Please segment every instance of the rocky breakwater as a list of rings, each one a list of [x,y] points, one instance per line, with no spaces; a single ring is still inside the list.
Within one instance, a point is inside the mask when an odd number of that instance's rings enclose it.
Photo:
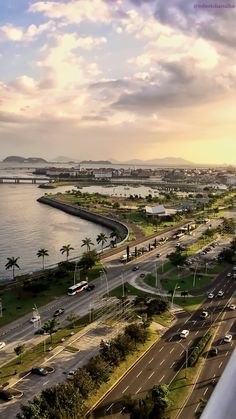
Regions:
[[[55,199],[50,198],[46,196],[42,196],[37,201],[41,203],[45,204],[63,211],[67,213],[95,223],[101,225],[119,233],[121,240],[118,244],[122,243],[128,239],[129,232],[128,227],[124,224],[118,221],[102,215],[94,213],[71,204],[61,202]]]

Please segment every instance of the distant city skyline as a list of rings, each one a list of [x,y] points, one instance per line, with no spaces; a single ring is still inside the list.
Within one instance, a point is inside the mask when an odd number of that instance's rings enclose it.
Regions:
[[[0,43],[0,133],[1,159],[9,155],[35,156],[52,159],[59,155],[68,155],[80,160],[108,160],[112,157],[120,162],[135,159],[148,160],[157,158],[178,157],[200,164],[236,164],[236,128],[235,124],[236,82],[235,48],[236,44],[235,26],[236,8],[195,8],[195,1],[175,0],[168,2],[161,0],[72,0],[50,1],[22,0],[13,1],[5,0],[1,6]],[[217,0],[213,3],[223,3]]]

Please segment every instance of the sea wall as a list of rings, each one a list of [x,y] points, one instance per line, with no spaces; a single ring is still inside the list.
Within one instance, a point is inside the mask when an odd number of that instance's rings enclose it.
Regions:
[[[121,238],[120,244],[124,242],[128,239],[129,231],[128,227],[124,224],[118,221],[105,216],[94,213],[84,209],[78,207],[78,208],[73,205],[61,202],[55,199],[50,198],[45,196],[38,198],[37,201],[44,204],[49,205],[53,207],[63,211],[67,213],[95,223],[106,227],[112,230],[112,231],[116,231],[120,234]]]

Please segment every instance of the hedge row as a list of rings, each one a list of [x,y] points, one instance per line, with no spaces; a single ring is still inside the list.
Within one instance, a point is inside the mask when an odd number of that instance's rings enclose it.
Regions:
[[[192,367],[193,366],[195,365],[199,358],[199,357],[202,353],[212,336],[212,331],[208,331],[199,341],[197,346],[195,347],[191,353],[191,354],[188,359],[188,366]]]

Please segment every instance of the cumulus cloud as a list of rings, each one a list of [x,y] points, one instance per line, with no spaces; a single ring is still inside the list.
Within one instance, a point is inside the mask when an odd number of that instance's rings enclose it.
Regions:
[[[38,25],[32,24],[25,28],[17,26],[13,26],[12,24],[8,24],[1,26],[0,27],[0,40],[6,40],[18,42],[27,41],[31,41],[38,37],[41,34],[46,31],[51,30],[51,31],[55,29],[52,21],[51,21]]]

